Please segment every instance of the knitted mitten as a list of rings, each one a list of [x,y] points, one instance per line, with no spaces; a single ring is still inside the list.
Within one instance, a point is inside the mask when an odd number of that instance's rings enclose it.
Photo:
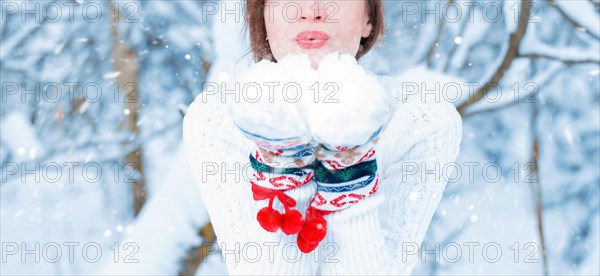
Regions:
[[[241,93],[242,98],[236,98],[234,102],[230,103],[230,110],[233,121],[246,137],[255,142],[255,146],[249,154],[252,174],[249,181],[252,186],[253,200],[268,202],[266,206],[257,211],[257,220],[266,231],[275,232],[280,229],[287,235],[295,234],[299,231],[304,221],[300,212],[295,209],[297,201],[284,192],[296,189],[308,183],[313,177],[311,165],[314,160],[314,154],[317,145],[313,140],[303,120],[295,103],[286,97],[287,88],[289,84],[307,83],[299,78],[310,77],[314,73],[310,66],[310,60],[307,56],[289,56],[276,63],[264,60],[253,65],[242,77],[240,81],[242,92],[251,89],[256,92],[251,97],[247,93]],[[276,210],[273,205],[276,201],[282,204],[283,214]]]
[[[341,211],[349,208],[366,199],[377,191],[378,181],[375,145],[391,114],[390,98],[376,77],[359,66],[354,57],[335,52],[324,57],[320,62],[317,72],[320,83],[334,84],[338,92],[335,102],[302,102],[301,111],[315,140],[321,144],[316,155],[318,162],[315,169],[315,179],[317,183],[317,191],[306,213],[305,223],[298,236],[297,243],[302,252],[312,252],[326,236],[331,236],[329,218]],[[346,228],[346,232],[362,231],[359,225],[337,225]],[[334,238],[333,242],[340,246],[354,242],[349,240],[340,241]],[[355,209],[355,216],[360,215],[360,210],[369,210],[362,208]],[[377,218],[368,218],[370,224]],[[368,200],[380,204],[381,200]],[[373,233],[361,233],[366,237]],[[365,228],[379,227],[377,224]]]
[[[266,231],[275,232],[280,229],[287,235],[299,233],[304,221],[302,214],[296,209],[296,200],[285,193],[289,190],[301,187],[313,179],[313,171],[311,166],[315,159],[314,153],[316,149],[316,144],[309,135],[287,139],[277,140],[270,140],[259,135],[243,130],[245,136],[257,143],[249,156],[252,172],[250,180],[254,200],[268,200],[268,205],[260,209],[257,214],[257,220]],[[283,215],[272,206],[276,199],[284,208]]]
[[[299,85],[303,91],[308,91],[306,78],[312,77],[316,72],[310,67],[309,56],[289,56],[275,63],[265,60],[252,65],[240,78],[240,98],[230,98],[229,104],[232,121],[244,136],[253,142],[246,156],[250,166],[245,169],[246,180],[241,184],[251,186],[251,196],[254,204],[246,206],[254,215],[253,221],[249,222],[245,230],[247,239],[243,241],[247,246],[256,246],[261,249],[259,256],[242,257],[232,274],[287,274],[291,273],[312,274],[316,267],[311,255],[305,255],[298,251],[296,244],[296,235],[304,224],[304,213],[316,189],[316,184],[312,181],[314,174],[312,167],[315,160],[314,154],[318,145],[313,139],[299,111],[296,103],[288,98],[286,93],[288,87]]]
[[[310,252],[316,248],[320,241],[324,239],[328,229],[328,217],[339,211],[344,210],[363,200],[377,191],[379,183],[379,177],[377,173],[376,147],[379,131],[377,131],[369,141],[362,145],[350,147],[321,144],[316,153],[317,163],[315,167],[315,180],[317,184],[317,191],[311,201],[310,206],[306,212],[306,222],[299,234],[297,240],[300,250],[304,252]]]
[[[335,252],[334,261],[324,259],[319,268],[322,274],[371,274],[385,264],[384,237],[379,219],[378,207],[383,203],[384,197],[378,190],[380,183],[380,176],[378,172],[376,146],[379,139],[377,135],[366,144],[349,148],[340,146],[334,147],[326,146],[320,147],[317,153],[319,164],[315,172],[315,179],[317,183],[317,192],[311,202],[311,208],[325,220],[326,235],[321,242],[327,246],[322,246],[319,255],[331,254],[331,250],[324,250],[333,247]],[[306,243],[306,247],[300,246],[304,242],[299,238],[299,247],[308,251],[313,249],[314,244]],[[304,228],[299,234],[300,238],[304,231],[311,231]],[[313,219],[307,216],[307,222]]]

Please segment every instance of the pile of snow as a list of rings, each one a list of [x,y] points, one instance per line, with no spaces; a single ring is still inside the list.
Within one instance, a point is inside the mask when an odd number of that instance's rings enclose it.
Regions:
[[[351,55],[334,52],[327,55],[320,60],[317,72],[317,82],[324,96],[314,99],[304,97],[301,106],[302,113],[306,119],[313,136],[320,142],[337,145],[360,145],[366,143],[373,134],[382,126],[386,124],[391,115],[392,105],[392,99],[375,74],[367,71],[357,63],[356,59]],[[336,93],[330,98],[324,97],[332,91]]]
[[[272,139],[297,137],[310,132],[317,141],[337,145],[359,145],[367,142],[372,135],[390,119],[392,98],[376,76],[359,65],[353,56],[334,52],[322,57],[317,70],[312,68],[308,54],[290,54],[276,63],[264,60],[251,66],[240,79],[240,95],[239,100],[229,102],[230,110],[234,122],[243,129]]]
[[[190,247],[199,245],[203,240],[198,235],[198,229],[209,222],[209,218],[204,206],[199,191],[192,181],[193,176],[184,156],[183,146],[179,146],[172,156],[168,156],[171,165],[167,168],[161,181],[164,182],[154,194],[145,204],[139,215],[119,243],[123,247],[128,245],[135,250],[135,255],[131,253],[131,259],[116,261],[111,260],[107,261],[97,275],[172,275],[180,271],[181,261],[185,258]],[[131,250],[126,253],[134,252]]]
[[[290,55],[276,63],[267,60],[263,60],[253,65],[245,71],[238,81],[241,90],[237,99],[227,98],[232,118],[239,127],[247,131],[272,139],[280,139],[297,137],[306,134],[308,130],[300,115],[297,105],[298,97],[307,92],[316,72],[310,68],[310,60],[307,55]]]
[[[0,120],[2,133],[1,141],[8,147],[7,151],[16,153],[11,161],[16,162],[30,160],[34,159],[45,154],[44,148],[37,137],[36,131],[30,120],[26,118],[24,114],[17,112],[11,112],[6,115]]]

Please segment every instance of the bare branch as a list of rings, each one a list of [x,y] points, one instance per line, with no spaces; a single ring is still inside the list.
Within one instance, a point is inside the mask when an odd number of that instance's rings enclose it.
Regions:
[[[530,186],[533,198],[537,223],[537,228],[541,246],[542,260],[544,275],[549,275],[547,256],[543,223],[543,202],[542,191],[539,174],[539,138],[537,129],[538,109],[535,105],[532,108],[532,116],[531,120],[532,124],[533,139],[532,146],[532,153],[531,162],[534,166],[529,166],[529,170],[535,181],[532,181]]]
[[[516,57],[519,58],[525,58],[536,59],[543,58],[552,60],[559,61],[567,65],[584,64],[600,64],[600,61],[596,60],[568,60],[553,56],[545,54],[537,54],[533,53],[531,54],[526,54],[522,55],[520,54]]]
[[[484,97],[489,91],[493,90],[494,84],[500,83],[500,81],[504,76],[507,71],[518,54],[518,50],[526,32],[530,15],[531,4],[531,0],[523,0],[520,11],[518,27],[516,31],[510,35],[509,44],[508,48],[500,66],[488,82],[479,89],[472,98],[468,101],[462,104],[457,108],[460,114],[464,114],[466,109],[467,108]]]
[[[16,34],[9,38],[4,40],[3,43],[2,49],[0,52],[0,61],[2,61],[6,58],[11,54],[13,49],[18,48],[26,39],[31,37],[35,32],[41,29],[41,25],[45,23],[43,20],[40,25],[28,24],[18,30]]]

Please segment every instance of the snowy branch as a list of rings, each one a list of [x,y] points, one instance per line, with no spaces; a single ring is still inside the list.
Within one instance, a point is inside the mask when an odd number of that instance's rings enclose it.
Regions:
[[[41,26],[39,25],[32,24],[28,24],[22,28],[15,34],[8,39],[4,39],[0,52],[0,61],[4,61],[5,58],[11,54],[13,49],[19,46],[25,39],[29,38],[36,29],[40,30]],[[45,23],[43,21],[41,24]]]
[[[532,123],[532,134],[533,138],[532,145],[532,153],[530,161],[534,166],[529,167],[529,171],[534,177],[530,184],[530,187],[533,199],[537,225],[537,230],[541,247],[543,271],[545,275],[549,275],[548,262],[543,219],[544,208],[543,203],[543,197],[539,174],[540,154],[540,137],[537,129],[537,125],[539,113],[538,107],[535,104],[532,108],[532,117],[530,122]]]
[[[564,45],[548,45],[542,42],[533,39],[533,38],[537,31],[534,27],[531,31],[533,35],[520,47],[518,57],[521,58],[526,58],[537,59],[542,58],[560,61],[567,65],[580,64],[600,64],[600,53],[596,50],[586,50],[585,48],[577,47],[568,47]]]
[[[519,95],[519,98],[504,104],[494,105],[490,108],[484,108],[472,111],[467,113],[463,115],[463,118],[471,117],[474,115],[478,115],[484,113],[489,113],[499,111],[526,101],[526,99],[530,98],[535,95],[536,92],[538,92],[554,78],[561,70],[565,66],[562,66],[557,63],[555,63],[542,73],[537,75],[531,82],[536,84],[536,89],[532,89],[529,93],[523,93],[523,95]]]
[[[101,140],[99,139],[87,141],[78,145],[68,144],[63,147],[57,148],[59,147],[54,148],[36,160],[30,161],[42,164],[47,164],[56,160],[66,160],[61,154],[67,153],[71,156],[80,156],[80,158],[74,158],[69,160],[69,162],[79,162],[86,163],[90,161],[85,158],[89,153],[90,149],[94,150],[99,145],[122,144],[118,151],[113,151],[105,150],[101,157],[95,158],[91,161],[98,163],[108,163],[123,159],[128,155],[139,149],[142,145],[146,144],[150,141],[161,137],[177,128],[181,124],[171,124],[159,130],[144,136],[138,135],[133,139],[125,139],[121,141],[117,140]],[[20,177],[19,173],[7,177],[9,183],[12,178]]]
[[[556,9],[567,21],[570,24],[574,27],[580,29],[585,30],[585,32],[591,36],[596,39],[600,39],[599,29],[593,26],[598,24],[598,22],[587,24],[580,18],[586,18],[592,21],[597,21],[599,17],[593,18],[586,16],[577,17],[572,15],[569,11],[564,8],[570,7],[567,5],[577,4],[584,5],[588,3],[581,1],[565,1],[559,2],[552,0],[548,0],[548,3]],[[579,9],[574,9],[580,7],[576,7],[572,10],[577,10],[584,13],[586,12],[585,7],[583,10]],[[590,4],[590,9],[588,14],[593,13],[593,9]],[[592,2],[593,4],[600,5],[600,4]]]
[[[584,64],[600,64],[600,60],[584,59],[562,59],[562,58],[546,54],[537,54],[534,53],[530,54],[520,54],[516,57],[521,58],[525,58],[536,59],[543,58],[552,60],[559,61],[567,65]]]
[[[448,72],[448,71],[453,63],[456,54],[460,47],[471,47],[470,43],[462,43],[458,45],[453,45],[453,46],[448,55],[448,59],[447,60],[444,68],[444,72]],[[465,37],[465,33],[467,30],[468,20],[464,20],[461,25],[459,33],[459,36],[464,38]],[[462,59],[458,62],[455,64],[464,64],[464,58],[466,57],[465,55],[461,55]]]
[[[433,57],[437,47],[439,46],[439,44],[441,37],[442,36],[445,23],[445,20],[441,20],[438,22],[436,38],[430,46],[427,56],[427,63],[428,67],[431,67],[433,61]],[[448,0],[448,4],[452,4],[455,0]]]
[[[467,108],[484,97],[488,93],[492,90],[493,84],[500,83],[501,80],[518,54],[518,50],[526,32],[530,14],[531,4],[531,0],[524,0],[521,6],[521,9],[519,15],[519,23],[516,31],[510,35],[509,44],[508,48],[500,66],[488,82],[479,89],[470,100],[462,104],[457,108],[460,114],[464,114],[466,109]]]

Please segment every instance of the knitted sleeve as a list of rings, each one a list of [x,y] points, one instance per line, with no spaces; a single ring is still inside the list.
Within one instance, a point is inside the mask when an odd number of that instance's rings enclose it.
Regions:
[[[449,175],[453,166],[449,166],[457,158],[462,138],[462,121],[454,106],[446,102],[423,101],[419,94],[399,103],[386,134],[382,136],[379,161],[381,166],[381,190],[386,198],[379,210],[382,229],[384,233],[386,246],[391,249],[390,260],[396,263],[386,266],[395,274],[409,274],[418,260],[417,254],[408,254],[418,249],[422,242],[428,227],[441,199],[447,180],[443,175]]]
[[[234,271],[240,257],[240,241],[245,239],[245,229],[248,221],[255,219],[256,214],[246,211],[253,202],[250,185],[240,185],[249,177],[243,173],[247,171],[248,153],[255,146],[238,131],[226,112],[226,105],[221,102],[218,95],[204,95],[200,94],[189,107],[183,123],[183,140],[188,162],[208,212],[220,246],[225,245],[222,249],[228,271]]]

